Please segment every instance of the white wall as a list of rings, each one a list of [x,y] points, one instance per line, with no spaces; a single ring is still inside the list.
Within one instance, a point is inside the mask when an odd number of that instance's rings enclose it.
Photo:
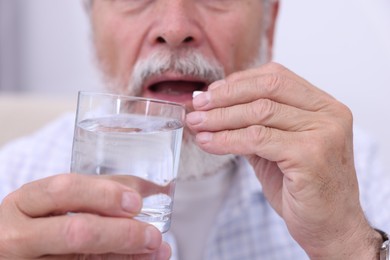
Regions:
[[[82,7],[81,0],[18,0],[23,2],[22,8],[21,34],[20,38],[23,42],[20,55],[23,59],[19,62],[21,72],[19,81],[22,88],[28,91],[36,91],[50,93],[60,93],[73,94],[79,90],[88,90],[99,85],[99,77],[91,64],[93,64],[93,55],[91,46],[89,26],[87,17]]]
[[[329,92],[350,107],[354,111],[355,122],[363,127],[380,141],[384,160],[390,160],[390,138],[387,134],[390,128],[389,104],[390,90],[390,0],[330,0],[324,1],[302,0],[281,0],[280,18],[277,31],[274,58],[318,86]],[[73,93],[80,89],[90,89],[99,84],[98,76],[92,65],[87,19],[81,7],[80,0],[21,0],[24,6],[23,35],[24,43],[21,50],[22,58],[21,77],[20,81],[25,89],[32,91],[63,93]],[[386,168],[390,173],[390,165]]]
[[[299,0],[290,1],[284,0],[282,3],[275,52],[275,59],[304,77],[319,87],[327,91],[347,105],[352,109],[355,122],[376,138],[380,145],[383,159],[385,163],[390,160],[390,136],[388,135],[390,127],[390,104],[389,100],[390,94],[390,1],[386,0],[329,0],[325,1]],[[385,169],[390,173],[390,165],[385,165]]]

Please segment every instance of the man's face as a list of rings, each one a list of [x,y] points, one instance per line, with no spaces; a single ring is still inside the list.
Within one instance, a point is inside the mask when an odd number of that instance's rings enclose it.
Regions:
[[[259,63],[260,51],[264,33],[263,14],[263,0],[94,0],[92,7],[92,18],[94,41],[98,60],[107,82],[115,92],[171,101],[186,104],[187,110],[192,111],[192,93],[196,90],[206,90],[209,84],[236,71],[244,69]],[[193,141],[193,136],[185,130],[179,170],[179,179],[198,179],[215,172],[229,163],[234,157],[233,155],[217,156],[203,152]],[[268,40],[272,40],[272,31],[269,30]],[[272,41],[267,41],[265,47],[271,47]]]
[[[183,103],[191,110],[192,91],[197,90],[206,90],[208,85],[213,81],[233,72],[247,68],[258,59],[263,29],[263,0],[257,0],[95,0],[92,9],[92,16],[94,39],[98,58],[106,77],[114,84],[117,92],[131,94]],[[184,71],[168,67],[146,75],[141,71],[142,76],[136,83],[132,77],[132,73],[136,64],[145,60],[151,59],[154,55],[153,65],[168,56],[172,59],[179,59],[188,57],[189,62],[199,59],[204,60],[214,70],[203,73],[197,73],[198,68],[190,68]],[[137,88],[136,93],[132,92],[132,87]],[[168,63],[173,63],[168,57]]]

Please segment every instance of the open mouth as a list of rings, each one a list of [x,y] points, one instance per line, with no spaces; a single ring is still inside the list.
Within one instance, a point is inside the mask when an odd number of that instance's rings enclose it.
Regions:
[[[173,102],[180,103],[189,107],[192,107],[193,93],[195,91],[207,91],[208,85],[211,83],[206,79],[189,75],[183,75],[179,73],[171,72],[166,72],[162,75],[158,75],[150,77],[144,81],[142,96],[150,98],[164,100]]]
[[[166,81],[158,82],[149,86],[148,89],[151,92],[156,94],[160,94],[176,96],[187,95],[191,95],[195,91],[205,91],[207,87],[207,83],[206,82],[196,81],[188,81],[179,80],[175,81]]]

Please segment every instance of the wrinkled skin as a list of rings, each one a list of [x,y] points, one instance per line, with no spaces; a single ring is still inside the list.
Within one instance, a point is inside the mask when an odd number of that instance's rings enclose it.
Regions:
[[[66,174],[47,178],[27,184],[9,195],[3,200],[0,210],[0,259],[145,259],[169,259],[170,249],[166,243],[161,244],[161,234],[155,227],[132,219],[140,210],[142,203],[140,195],[130,188],[117,182],[94,177],[72,174]],[[83,213],[71,214],[65,214],[70,211]]]
[[[374,259],[380,242],[379,236],[371,228],[365,218],[359,202],[358,185],[354,168],[352,134],[352,115],[347,107],[282,66],[273,62],[259,68],[233,74],[225,80],[217,82],[210,86],[209,91],[197,96],[193,103],[196,111],[187,116],[187,123],[196,134],[197,142],[206,151],[217,154],[225,154],[229,153],[245,155],[253,166],[257,176],[263,187],[263,192],[272,206],[285,221],[291,235],[305,250],[312,259]]]
[[[137,60],[147,57],[155,50],[161,50],[181,53],[182,49],[192,49],[221,63],[227,78],[211,85],[209,91],[196,97],[193,102],[195,112],[188,114],[187,123],[190,130],[195,133],[198,145],[207,152],[218,154],[236,154],[245,155],[251,163],[270,203],[284,220],[292,236],[312,259],[375,259],[381,238],[368,224],[359,203],[357,182],[354,167],[352,145],[352,116],[348,108],[330,96],[280,65],[272,63],[255,69],[243,70],[258,56],[263,22],[261,1],[255,0],[181,0],[111,1],[95,0],[91,12],[93,35],[97,56],[107,77],[116,80],[120,86],[125,86]],[[142,197],[130,188],[109,180],[70,174],[64,174],[36,181],[25,185],[5,198],[0,207],[0,259],[169,259],[170,247],[161,241],[161,235],[155,228],[130,218],[140,211]],[[277,9],[276,2],[272,7],[271,24],[267,33],[268,56],[271,57],[273,30]],[[150,91],[146,84],[142,89],[142,96],[156,98],[163,97],[174,102],[177,97]],[[167,72],[163,80],[180,80],[182,75]],[[192,111],[192,98],[182,99],[183,103]],[[65,212],[81,212],[70,216]],[[126,93],[126,88],[115,90]]]

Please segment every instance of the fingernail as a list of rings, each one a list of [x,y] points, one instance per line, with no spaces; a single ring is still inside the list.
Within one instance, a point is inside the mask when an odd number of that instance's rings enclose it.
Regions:
[[[203,121],[203,117],[204,113],[198,112],[194,112],[187,114],[186,119],[187,123],[192,124],[190,125],[195,125],[201,123]]]
[[[141,207],[141,199],[139,195],[134,192],[125,192],[122,194],[122,198],[121,205],[123,210],[132,213],[138,213]]]
[[[208,90],[212,90],[218,88],[223,85],[227,83],[226,82],[225,80],[219,80],[217,81],[216,81],[210,85],[209,84]]]
[[[145,244],[148,249],[153,250],[157,249],[160,245],[161,244],[162,236],[160,232],[153,226],[150,226],[150,225],[146,228],[145,233]]]
[[[208,92],[204,92],[199,94],[193,99],[193,106],[197,108],[200,108],[208,104],[210,100],[210,94]]]
[[[199,143],[204,144],[210,142],[212,139],[212,133],[206,132],[201,132],[203,133],[199,133],[196,137],[196,139]]]
[[[166,260],[170,259],[172,252],[171,254],[171,249],[169,245],[167,243],[163,242],[160,248],[157,253],[156,258],[156,259],[161,260]]]

